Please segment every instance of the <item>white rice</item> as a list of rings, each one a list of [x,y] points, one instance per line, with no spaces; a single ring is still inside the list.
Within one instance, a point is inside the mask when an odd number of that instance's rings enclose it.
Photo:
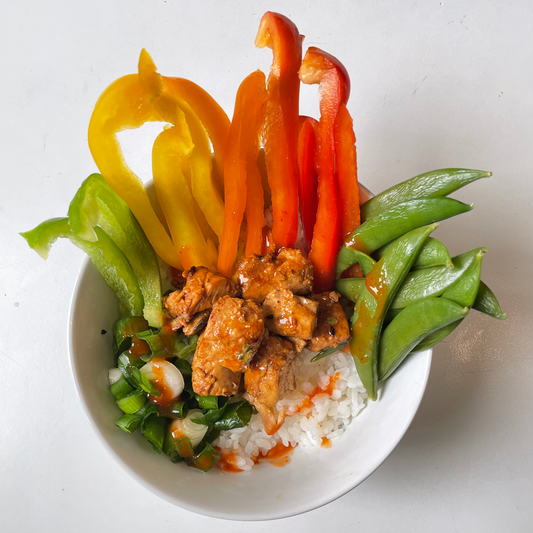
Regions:
[[[212,444],[224,451],[232,452],[235,457],[234,466],[244,471],[251,470],[254,465],[253,459],[265,454],[280,442],[285,446],[298,447],[308,451],[320,449],[325,438],[332,440],[341,436],[353,418],[362,410],[366,403],[367,394],[358,376],[352,357],[341,351],[314,364],[309,361],[315,354],[305,350],[297,362],[296,389],[277,404],[278,410],[283,408],[288,415],[280,429],[271,437],[265,433],[260,414],[253,415],[247,427],[222,432]],[[316,387],[331,390],[331,396],[327,392],[312,395],[312,409],[299,409]],[[330,380],[336,378],[334,386],[329,389]]]

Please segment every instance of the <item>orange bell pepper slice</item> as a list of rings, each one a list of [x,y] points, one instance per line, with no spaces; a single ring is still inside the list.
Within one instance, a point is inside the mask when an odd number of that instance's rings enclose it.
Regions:
[[[251,217],[253,237],[250,237],[250,247],[255,246],[255,232],[262,236],[263,219],[258,230],[256,229],[260,202],[252,200],[247,192],[249,182],[253,193],[260,188],[261,203],[263,198],[259,170],[248,179],[249,170],[253,168],[252,163],[257,170],[258,141],[262,110],[266,99],[265,74],[258,70],[244,79],[237,92],[234,114],[228,137],[224,173],[225,197],[225,213],[223,233],[219,248],[218,265],[218,271],[229,277],[233,274],[238,245],[240,231],[245,211],[248,205]],[[261,244],[261,239],[259,243],[259,251]]]
[[[298,73],[302,58],[302,38],[296,26],[285,16],[272,12],[266,12],[261,20],[255,43],[258,48],[268,47],[273,50],[273,60],[268,80],[268,98],[264,129],[264,149],[269,182],[272,193],[273,223],[273,239],[278,248],[295,246],[298,233],[298,173],[297,150],[299,123],[299,85]]]

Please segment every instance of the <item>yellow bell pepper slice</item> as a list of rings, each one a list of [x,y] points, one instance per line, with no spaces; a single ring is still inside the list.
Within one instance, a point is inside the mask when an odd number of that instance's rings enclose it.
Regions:
[[[161,121],[161,117],[155,108],[163,89],[162,82],[153,62],[147,52],[143,49],[139,61],[139,74],[125,76],[112,83],[102,94],[97,102],[90,121],[88,135],[89,146],[95,162],[104,178],[113,189],[128,205],[136,217],[157,254],[167,263],[178,268],[183,268],[179,256],[168,233],[154,211],[143,183],[125,162],[117,135],[121,130],[138,128],[147,121]]]

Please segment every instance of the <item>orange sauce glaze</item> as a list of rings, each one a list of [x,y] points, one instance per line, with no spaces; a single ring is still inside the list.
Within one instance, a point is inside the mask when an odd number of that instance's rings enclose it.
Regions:
[[[322,438],[321,447],[324,448],[330,448],[332,447],[332,443],[331,440],[326,437],[324,437]]]
[[[158,362],[165,362],[164,358],[159,359],[153,359],[152,373],[156,376],[151,381],[160,393],[160,397],[150,396],[150,400],[160,406],[162,410],[169,407],[172,402],[178,399],[173,398],[170,388],[166,386],[166,383],[164,377],[164,372]]]
[[[340,372],[336,372],[330,379],[329,384],[323,389],[317,385],[307,396],[298,407],[296,413],[303,414],[308,410],[310,411],[313,406],[313,398],[320,394],[326,394],[329,396],[331,396],[335,388],[335,384],[341,376]],[[311,414],[309,411],[308,416]]]
[[[139,359],[143,355],[150,354],[150,349],[148,343],[142,339],[136,337],[132,337],[132,342],[131,346],[128,351],[128,352],[133,359]]]
[[[295,449],[292,445],[284,446],[282,442],[278,442],[275,446],[266,453],[256,457],[251,457],[255,464],[267,462],[276,467],[283,467],[290,463],[290,457]],[[237,456],[230,450],[222,450],[216,448],[220,455],[220,459],[217,464],[217,467],[222,470],[229,473],[238,473],[244,471],[237,466]]]

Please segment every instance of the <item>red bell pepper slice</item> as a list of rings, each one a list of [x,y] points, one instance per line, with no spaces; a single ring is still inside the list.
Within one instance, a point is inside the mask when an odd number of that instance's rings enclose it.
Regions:
[[[316,129],[319,123],[314,119],[310,117],[301,117],[301,123],[298,141],[299,188],[299,201],[300,213],[307,249],[311,249],[312,240],[316,217],[318,204],[317,187],[316,142]]]
[[[229,277],[233,274],[241,226],[245,210],[247,206],[247,186],[248,154],[253,151],[259,136],[262,110],[266,99],[265,74],[258,70],[244,79],[239,88],[237,93],[234,114],[228,136],[224,168],[225,202],[225,211],[222,237],[219,248],[218,265],[218,271]],[[261,241],[263,221],[262,219],[258,232]],[[256,164],[257,158],[252,162]]]
[[[318,207],[311,248],[309,256],[315,267],[314,281],[316,293],[332,289],[335,278],[336,260],[340,244],[338,187],[335,174],[335,149],[334,130],[339,107],[347,102],[350,90],[349,76],[343,65],[333,56],[315,47],[310,47],[306,53],[299,74],[302,82],[308,84],[319,84],[320,106],[320,120],[318,128]]]
[[[339,195],[339,218],[341,237],[343,240],[360,225],[361,221],[360,217],[359,196],[359,191],[357,179],[357,168],[356,149],[355,144],[356,140],[353,128],[353,121],[345,104],[341,104],[336,118],[334,135],[335,137],[335,149],[337,176]]]
[[[255,44],[259,48],[268,47],[273,50],[273,60],[268,80],[268,98],[264,129],[264,149],[269,182],[272,192],[273,224],[273,238],[277,248],[292,247],[296,244],[298,229],[298,174],[297,151],[299,123],[299,84],[298,73],[302,58],[302,39],[296,26],[285,16],[272,12],[266,12],[262,17]]]

